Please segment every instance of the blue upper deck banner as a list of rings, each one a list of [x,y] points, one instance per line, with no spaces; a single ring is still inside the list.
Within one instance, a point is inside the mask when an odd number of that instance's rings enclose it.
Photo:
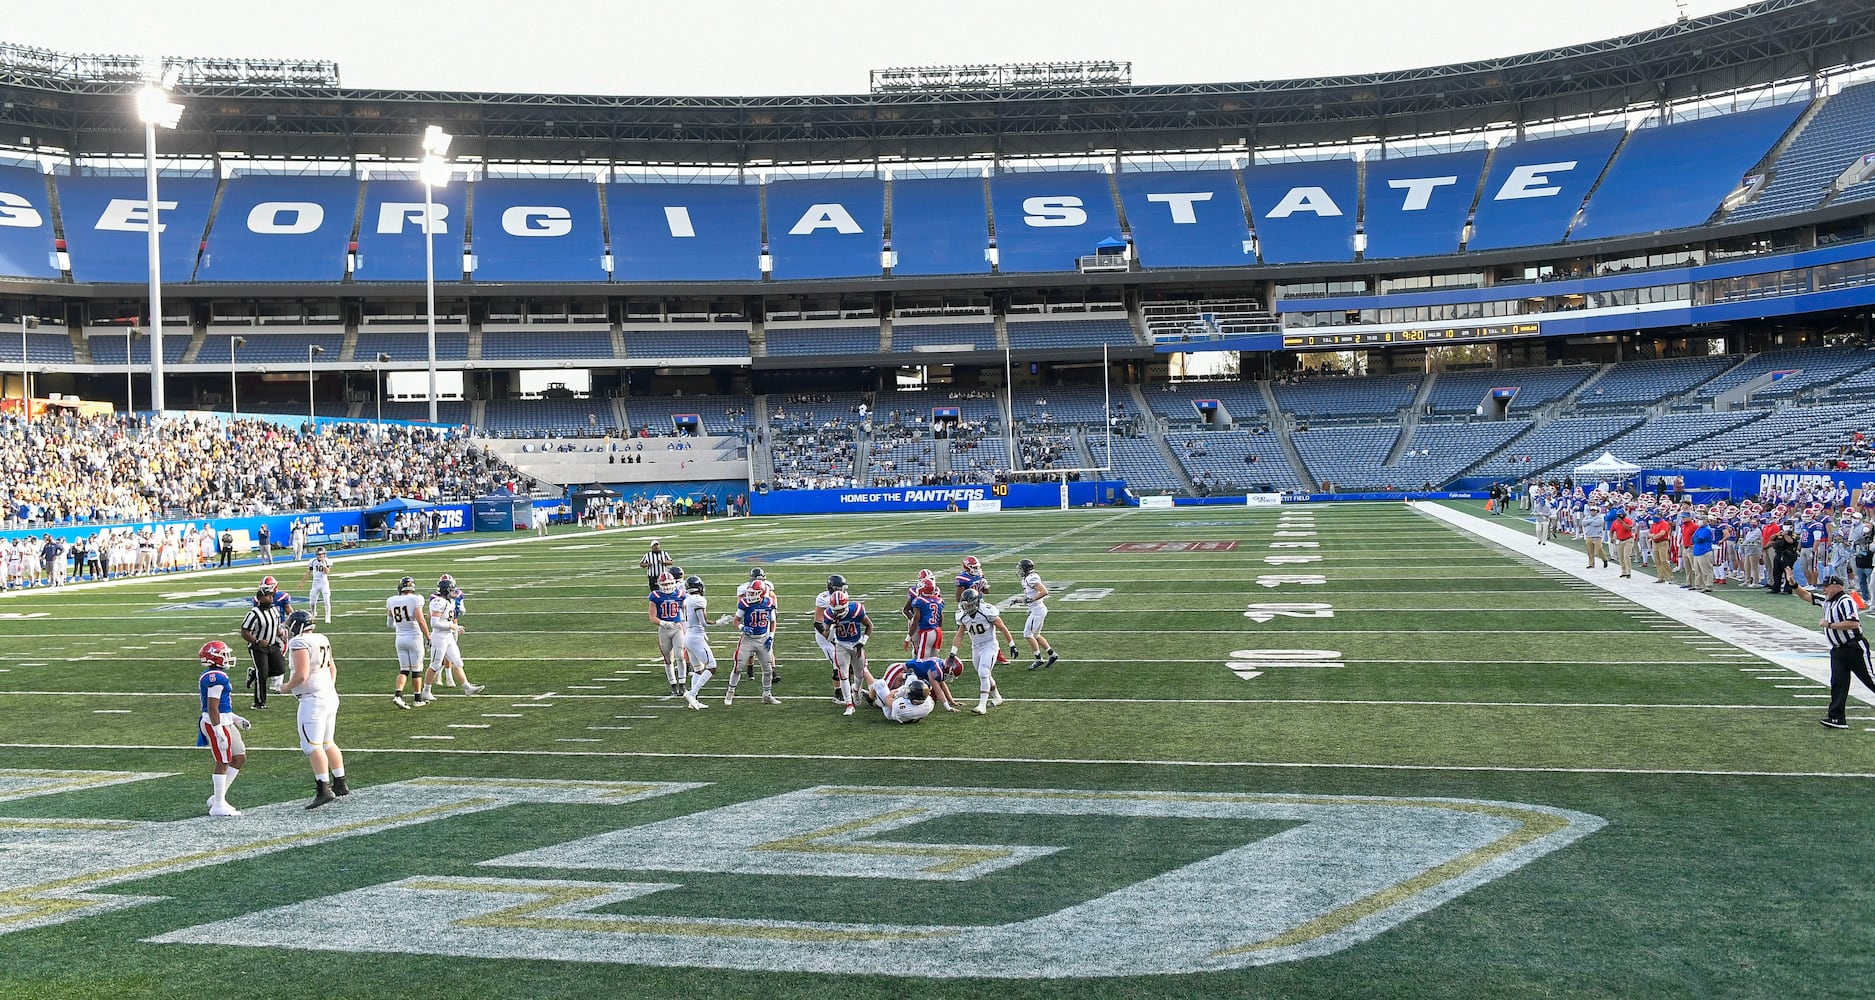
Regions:
[[[1110,184],[1105,174],[1081,171],[998,174],[990,179],[990,188],[996,228],[1000,272],[1075,271],[1080,256],[1095,254],[1096,244],[1121,235]]]
[[[1140,266],[1150,268],[1220,267],[1254,264],[1256,260],[1249,245],[1250,235],[1234,171],[1226,170],[1121,173],[1118,185]]]
[[[883,248],[885,189],[882,181],[861,178],[805,181],[779,181],[768,185],[766,196],[769,247],[773,258],[773,277],[779,280],[802,278],[878,277],[882,271],[880,254]]]
[[[369,180],[365,185],[363,214],[358,225],[359,260],[355,278],[362,281],[425,281],[426,274],[424,185],[417,180]],[[437,281],[461,281],[468,184],[457,181],[432,191],[431,228]]]
[[[1473,236],[1466,246],[1473,251],[1559,243],[1625,132],[1617,128],[1581,134],[1502,144],[1497,148],[1477,206]]]
[[[1385,159],[1369,158],[1365,164],[1364,230],[1367,237],[1366,259],[1457,254],[1467,216],[1477,191],[1486,156],[1484,149],[1464,152]]]
[[[143,177],[59,177],[55,180],[75,282],[148,282],[149,272],[148,232],[150,212]],[[158,211],[162,275],[164,282],[185,282],[191,280],[216,190],[216,181],[202,178],[159,178]]]
[[[45,175],[35,169],[24,167],[0,166],[0,276],[56,279],[61,275],[53,258],[55,244],[51,221],[50,200]]]
[[[1722,115],[1695,121],[1633,131],[1612,162],[1570,237],[1571,241],[1692,227],[1704,224],[1728,194],[1741,185],[1743,177],[1781,137],[1807,105],[1799,102],[1776,107]]]
[[[895,276],[914,275],[979,274],[990,270],[985,254],[988,244],[989,227],[983,180],[975,178],[923,180],[893,180],[891,236],[897,262],[892,269]]]
[[[360,184],[350,178],[318,177],[246,176],[230,179],[225,186],[196,276],[198,281],[337,282],[344,278],[347,247],[353,232]]]
[[[1340,159],[1250,166],[1242,177],[1254,215],[1259,251],[1265,263],[1352,261],[1358,196],[1356,165],[1352,160]]]
[[[757,280],[760,276],[759,263],[761,236],[760,187],[751,185],[614,183],[606,185],[607,214],[615,265],[615,281],[645,281]]]
[[[474,278],[479,281],[606,281],[602,259],[605,247],[597,183],[575,180],[494,179],[477,182],[473,187],[471,239],[475,262]]]

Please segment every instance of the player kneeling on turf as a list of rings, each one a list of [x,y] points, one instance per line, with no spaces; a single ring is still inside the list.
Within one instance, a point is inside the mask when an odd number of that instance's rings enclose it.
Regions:
[[[888,720],[904,724],[916,723],[932,712],[933,702],[926,683],[900,670],[900,676],[907,678],[895,689],[884,679],[875,679],[863,665],[860,674],[864,686],[861,695],[867,703],[879,708]],[[903,666],[894,664],[895,670]],[[889,678],[893,671],[888,671]]]
[[[241,732],[251,727],[249,721],[234,713],[231,708],[232,686],[227,670],[234,661],[233,651],[226,643],[218,640],[206,643],[199,651],[199,662],[203,671],[199,680],[201,712],[196,745],[208,747],[213,759],[213,793],[206,802],[210,816],[224,817],[241,816],[240,811],[227,803],[226,793],[246,762],[246,751]]]

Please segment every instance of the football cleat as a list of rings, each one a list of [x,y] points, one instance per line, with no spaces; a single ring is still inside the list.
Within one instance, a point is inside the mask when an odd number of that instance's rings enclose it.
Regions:
[[[987,714],[987,709],[983,704],[979,704],[972,707],[971,710],[972,714],[983,716]]]
[[[304,808],[308,810],[315,809],[337,800],[331,789],[329,783],[324,781],[315,781],[315,795],[313,801]]]
[[[685,696],[687,707],[692,710],[706,710],[707,706],[698,700],[691,694],[686,691]]]
[[[334,775],[331,780],[331,786],[334,795],[341,797],[349,795],[349,788],[344,776],[340,775]]]
[[[1059,656],[1051,647],[1048,652],[1046,661],[1044,667],[1051,667],[1059,661]]]
[[[479,685],[465,682],[462,686],[462,693],[466,696],[471,696],[476,695],[485,690],[485,685]]]
[[[846,703],[842,715],[844,717],[855,715],[856,709],[854,704],[850,703]]]
[[[405,700],[401,694],[394,694],[391,699],[393,704],[400,709],[408,710],[411,706]]]
[[[212,803],[209,808],[208,815],[212,817],[239,817],[243,815],[241,811],[230,805],[223,803]]]
[[[725,692],[723,702],[724,706],[729,706],[733,705],[734,695],[733,689]]]
[[[992,706],[1001,706],[1005,701],[1004,697],[1000,695],[1000,692],[992,690],[989,704]]]
[[[217,669],[224,670],[234,662],[234,655],[232,649],[225,642],[214,640],[203,645],[198,654],[201,665],[204,669]]]
[[[780,699],[771,694],[764,694],[761,699],[763,704],[774,705],[781,705]]]

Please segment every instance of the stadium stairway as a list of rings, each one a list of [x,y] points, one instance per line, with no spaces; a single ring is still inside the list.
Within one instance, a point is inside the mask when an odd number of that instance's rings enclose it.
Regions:
[[[614,358],[628,358],[628,349],[621,324],[611,323],[608,330],[610,336],[612,353]]]
[[[1576,207],[1576,211],[1565,230],[1563,241],[1568,242],[1576,227],[1584,219],[1584,211],[1588,206],[1601,185],[1606,179],[1634,133],[1634,129],[1624,129],[1622,135],[1604,163],[1601,171]]]
[[[202,350],[207,338],[206,328],[192,328],[190,342],[184,353],[177,363],[182,364],[189,364],[194,362]]]
[[[631,425],[624,397],[620,396],[614,396],[607,401],[611,409],[614,426],[630,431]]]
[[[752,318],[750,324],[750,336],[751,358],[767,357],[766,341],[765,320],[758,318]],[[765,418],[761,426],[766,426]]]
[[[351,362],[356,360],[356,352],[359,336],[358,328],[354,325],[347,325],[345,331],[338,357],[338,361]]]
[[[1177,478],[1183,490],[1189,494],[1196,494],[1195,484],[1188,473],[1171,448],[1164,434],[1155,433],[1149,435],[1153,443],[1160,453],[1167,467]]]
[[[1596,372],[1552,405],[1553,411],[1558,413],[1573,411],[1576,402],[1591,385],[1600,379],[1616,366],[1612,363],[1607,363],[1599,366]]]
[[[880,349],[882,353],[888,353],[893,349],[892,344],[894,332],[894,322],[889,313],[880,317],[881,339],[881,345]]]
[[[1286,460],[1297,475],[1298,480],[1313,490],[1319,488],[1319,483],[1314,477],[1307,464],[1302,458],[1294,443],[1289,421],[1272,421],[1273,431],[1277,436]],[[1266,394],[1270,391],[1265,383]]]
[[[1094,468],[1098,464],[1094,461],[1087,440],[1088,429],[1077,426],[1070,428],[1070,438],[1075,450],[1077,464],[1083,468]]]
[[[1724,377],[1749,361],[1754,355],[1743,355],[1737,357],[1735,362],[1701,382],[1666,400],[1661,404],[1662,412],[1669,412],[1685,405],[1698,402],[1695,398],[1706,385]]]
[[[996,314],[992,318],[998,349],[1007,352],[1011,347],[1004,315]]]
[[[76,326],[70,326],[68,330],[68,337],[72,343],[74,364],[87,365],[93,363],[90,355],[88,339],[82,335],[82,330]]]
[[[469,413],[468,422],[471,427],[485,427],[487,423],[487,401],[479,399],[469,401]]]
[[[481,360],[483,347],[483,327],[479,324],[471,324],[469,332],[469,341],[467,351],[467,360]]]

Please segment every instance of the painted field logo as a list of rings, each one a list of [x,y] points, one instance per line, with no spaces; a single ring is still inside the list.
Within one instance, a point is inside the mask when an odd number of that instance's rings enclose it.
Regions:
[[[226,949],[230,944],[301,949],[943,978],[1082,978],[1218,971],[1326,955],[1359,943],[1597,830],[1605,821],[1586,814],[1524,804],[1453,799],[1077,790],[827,786],[741,803],[484,861],[491,868],[647,873],[645,880],[422,875],[166,933],[148,941]],[[807,921],[707,914],[658,915],[658,894],[683,889],[688,875],[873,879],[898,898],[944,892],[947,885],[1010,872],[1070,848],[1044,844],[953,842],[932,830],[969,817],[1071,817],[1097,828],[1107,818],[1244,820],[1279,831],[1044,915],[992,925]],[[465,794],[486,795],[489,782],[426,779],[433,786],[470,785]],[[404,811],[383,821],[417,820],[412,802],[400,799]],[[683,787],[665,784],[639,794],[662,794]],[[81,890],[60,886],[61,902]]]
[[[1128,542],[1110,547],[1107,551],[1111,553],[1162,553],[1185,552],[1226,552],[1236,550],[1239,544],[1236,540],[1229,541],[1143,542]]]
[[[245,609],[254,602],[251,596],[200,600],[181,603],[167,604],[145,609],[145,613],[159,613],[193,611],[235,609]]]
[[[982,549],[981,543],[958,540],[913,540],[909,541],[892,541],[854,542],[831,549],[803,549],[774,552],[744,552],[731,555],[730,559],[743,563],[820,565],[841,563],[848,560],[893,555],[960,554]]]

